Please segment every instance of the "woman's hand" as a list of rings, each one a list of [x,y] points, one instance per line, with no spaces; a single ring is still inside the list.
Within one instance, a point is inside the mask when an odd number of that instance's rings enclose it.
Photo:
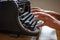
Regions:
[[[33,21],[37,21],[41,20],[45,22],[41,25],[46,25],[49,24],[48,26],[51,24],[49,23],[53,23],[51,22],[56,23],[53,21],[58,20],[49,14],[47,14],[43,12],[35,12],[31,14],[34,16],[39,16]],[[40,25],[38,26],[36,27],[40,27]]]
[[[31,7],[31,12],[43,12],[47,14],[49,14],[54,17],[58,20],[60,20],[60,14],[56,12],[48,10],[45,10],[38,7],[33,7],[32,9]]]
[[[37,16],[39,16],[33,21],[43,20],[45,22],[41,25],[37,25],[36,27],[38,28],[43,26],[46,25],[56,29],[60,30],[60,20],[59,22],[60,18],[60,14],[58,14],[55,12],[51,11],[48,11],[44,10],[46,11],[42,10],[42,12],[40,8],[40,10],[37,8],[33,10],[32,8],[33,11],[31,12],[33,12],[32,15]],[[35,10],[38,9],[37,11]],[[38,10],[39,10],[39,11],[38,12]],[[59,20],[58,21],[58,19],[59,19]]]

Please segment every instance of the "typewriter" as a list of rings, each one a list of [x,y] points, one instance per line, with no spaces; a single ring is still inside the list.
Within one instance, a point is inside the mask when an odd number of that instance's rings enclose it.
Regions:
[[[1,0],[0,3],[0,33],[12,34],[15,35],[13,34],[19,35],[23,35],[36,36],[39,31],[35,26],[36,26],[37,22],[32,21],[35,19],[35,16],[32,15],[30,11],[30,1],[28,0]],[[18,11],[19,8],[20,11]]]

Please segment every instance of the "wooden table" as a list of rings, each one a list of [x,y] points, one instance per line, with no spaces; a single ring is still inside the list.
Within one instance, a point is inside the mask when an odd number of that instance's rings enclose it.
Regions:
[[[22,36],[15,38],[17,37],[11,37],[8,35],[4,34],[0,34],[0,40],[31,40],[31,37],[33,36]]]
[[[60,31],[56,30],[57,36],[57,40],[60,40]]]

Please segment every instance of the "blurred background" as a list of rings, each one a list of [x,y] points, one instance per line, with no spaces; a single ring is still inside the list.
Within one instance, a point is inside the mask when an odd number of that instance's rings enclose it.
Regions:
[[[39,7],[46,10],[50,10],[60,13],[60,0],[30,0],[31,2],[31,7]],[[60,31],[56,30],[57,35],[57,39],[60,40]]]
[[[39,7],[43,9],[52,10],[57,12],[60,13],[60,0],[31,0],[31,6],[34,7]]]

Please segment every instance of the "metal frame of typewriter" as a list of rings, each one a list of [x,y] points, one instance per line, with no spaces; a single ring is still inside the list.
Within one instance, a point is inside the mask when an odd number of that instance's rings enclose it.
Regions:
[[[35,29],[34,28],[31,28],[31,25],[34,26],[36,25],[36,22],[34,22],[33,24],[28,24],[29,22],[25,20],[24,20],[26,18],[25,16],[26,16],[25,14],[27,14],[27,16],[29,16],[28,18],[30,17],[31,19],[30,20],[32,20],[32,18],[31,18],[32,16],[31,17],[29,15],[33,15],[30,13],[30,1],[27,0],[23,0],[21,1],[21,0],[17,0],[17,1],[9,1],[9,0],[6,1],[0,1],[0,33],[17,34],[17,35],[21,35],[22,34],[22,35],[30,35],[30,36],[34,36],[37,35],[38,32],[39,32],[39,30],[35,28]],[[20,12],[18,10],[19,8],[21,9]],[[26,21],[26,23],[24,21]],[[26,13],[24,14],[24,13]],[[24,17],[25,17],[25,18]],[[22,19],[22,20],[21,20]],[[29,20],[29,19],[28,19]],[[24,23],[25,23],[25,24]],[[35,23],[35,24],[34,23]],[[34,29],[34,30],[33,29]]]

